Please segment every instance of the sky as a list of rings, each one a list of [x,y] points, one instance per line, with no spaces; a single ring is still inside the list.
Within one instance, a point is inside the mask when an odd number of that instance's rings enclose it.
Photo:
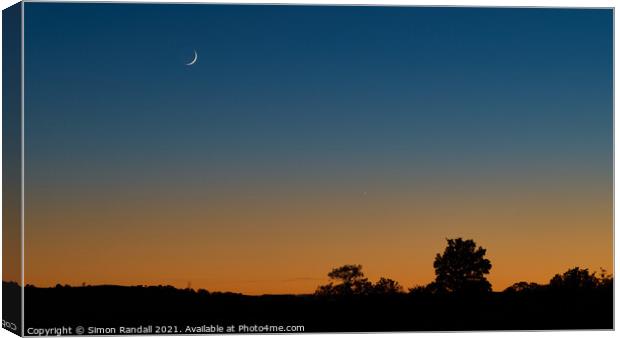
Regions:
[[[332,268],[345,264],[361,264],[371,281],[384,275],[410,287],[434,280],[433,259],[446,246],[446,238],[469,237],[485,248],[493,266],[488,277],[496,291],[522,280],[542,283],[574,266],[612,271],[613,257],[612,192],[612,10],[385,7],[25,3],[25,283],[40,286],[60,284],[160,284],[253,294],[313,292]],[[187,67],[196,50],[199,59]]]

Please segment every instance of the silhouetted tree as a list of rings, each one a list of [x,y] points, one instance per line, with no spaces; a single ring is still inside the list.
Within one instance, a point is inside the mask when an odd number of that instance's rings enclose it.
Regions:
[[[403,288],[397,281],[387,278],[381,277],[376,284],[373,285],[373,293],[378,294],[396,294],[402,292]]]
[[[360,295],[367,294],[372,291],[372,283],[367,280],[364,276],[361,265],[346,265],[333,269],[327,276],[332,280],[328,285],[319,286],[316,292],[317,295],[333,295],[337,296]]]
[[[492,266],[489,260],[484,257],[486,250],[481,247],[477,247],[476,243],[472,240],[463,240],[461,237],[456,239],[447,239],[447,247],[442,255],[437,254],[433,265],[436,273],[435,286],[441,292],[473,293],[480,292],[491,292],[491,285],[484,276],[488,274]]]
[[[592,289],[596,288],[599,284],[599,279],[594,275],[597,273],[589,273],[588,269],[580,269],[579,267],[575,267],[566,271],[561,275],[557,274],[551,279],[549,284],[553,289],[570,290],[585,290]]]
[[[344,284],[351,284],[364,278],[364,274],[362,272],[362,265],[345,265],[334,269],[328,274],[328,278],[335,280],[340,280]]]

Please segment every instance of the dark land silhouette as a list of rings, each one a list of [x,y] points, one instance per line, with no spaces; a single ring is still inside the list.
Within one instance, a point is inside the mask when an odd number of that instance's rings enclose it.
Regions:
[[[169,286],[119,286],[109,285],[72,287],[59,285],[47,289],[28,285],[25,288],[25,327],[92,326],[101,327],[169,326],[172,334],[197,333],[187,331],[187,327],[243,325],[304,325],[304,332],[435,331],[466,330],[547,330],[570,329],[613,329],[613,278],[604,272],[598,274],[576,267],[551,277],[546,285],[521,281],[500,292],[493,292],[485,276],[492,268],[491,262],[485,258],[485,249],[476,246],[473,240],[449,239],[444,254],[437,254],[434,264],[437,279],[427,285],[417,286],[406,290],[396,281],[383,277],[373,283],[364,276],[361,265],[344,265],[329,272],[330,283],[318,287],[314,294],[302,295],[273,295],[253,296],[231,293],[189,289],[179,289]],[[18,284],[3,282],[5,297],[13,297],[20,293]]]

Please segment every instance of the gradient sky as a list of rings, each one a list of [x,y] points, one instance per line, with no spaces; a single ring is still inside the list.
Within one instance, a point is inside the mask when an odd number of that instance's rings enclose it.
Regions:
[[[612,269],[612,10],[269,6],[25,3],[26,234],[26,283],[44,286],[57,284],[164,284],[249,293],[313,292],[331,268],[344,264],[361,264],[372,281],[385,275],[408,287],[433,280],[432,260],[445,246],[445,238],[467,237],[486,248],[493,265],[489,279],[497,291],[521,280],[546,283],[553,275],[575,266]],[[194,49],[199,53],[198,63],[188,68]]]

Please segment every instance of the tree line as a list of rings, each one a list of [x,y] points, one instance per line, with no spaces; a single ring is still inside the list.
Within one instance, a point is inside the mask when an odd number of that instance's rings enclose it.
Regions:
[[[447,240],[447,246],[442,254],[437,254],[434,260],[435,280],[426,285],[416,286],[407,290],[411,294],[483,294],[492,292],[492,286],[486,277],[490,272],[492,265],[489,259],[485,258],[486,249],[480,247],[471,239],[456,238]],[[332,270],[328,275],[330,282],[317,288],[314,295],[323,297],[330,296],[379,295],[392,295],[405,293],[404,287],[396,281],[382,276],[376,283],[372,283],[362,272],[362,265],[343,265]],[[574,267],[561,274],[554,275],[546,285],[522,281],[514,284],[504,290],[504,292],[511,293],[533,292],[545,290],[568,291],[583,291],[613,287],[613,276],[602,270],[598,276],[596,272],[591,272],[586,268]]]

